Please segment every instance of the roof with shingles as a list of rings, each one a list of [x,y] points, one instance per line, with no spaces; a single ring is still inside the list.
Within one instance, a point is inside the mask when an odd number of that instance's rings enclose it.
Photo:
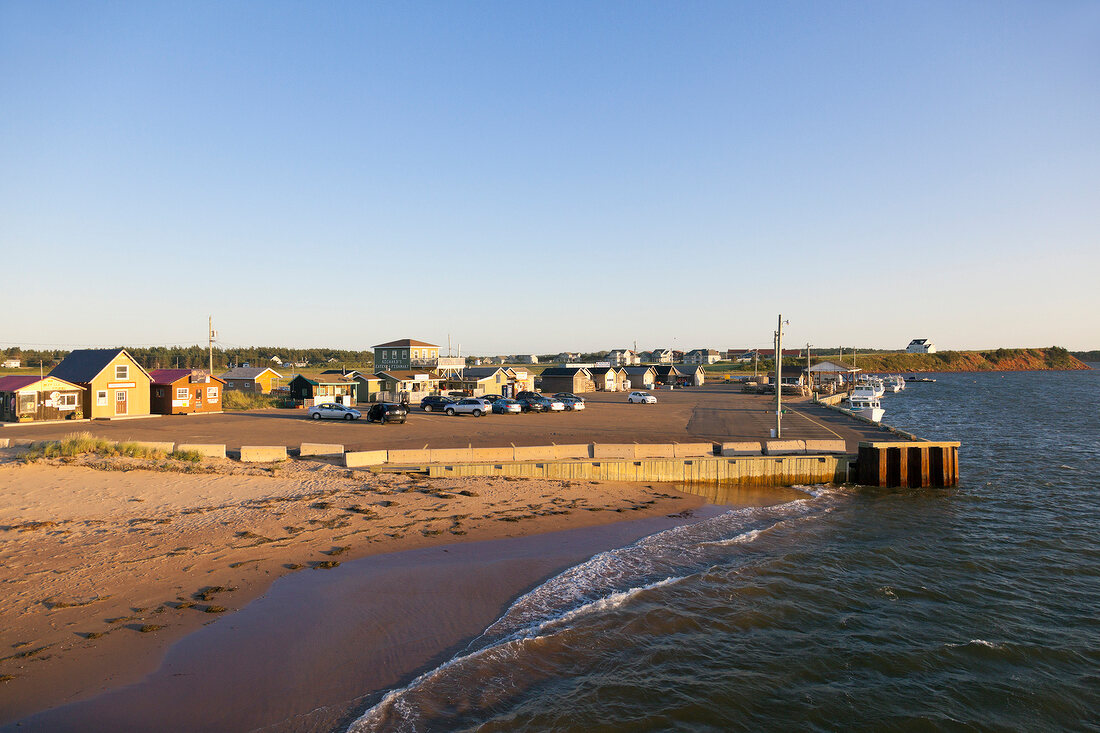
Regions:
[[[240,379],[254,379],[264,373],[270,371],[278,378],[283,378],[282,375],[269,367],[235,367],[221,374],[220,377],[223,380]]]
[[[643,375],[650,371],[656,371],[654,366],[650,365],[646,365],[644,366],[626,366],[622,369],[629,375]]]
[[[8,376],[0,377],[0,392],[15,392],[34,385],[48,378],[31,375],[10,375]],[[54,379],[69,384],[72,389],[78,390],[82,388],[78,385],[56,377]]]
[[[375,376],[382,377],[387,377],[401,381],[408,381],[412,380],[419,375],[427,375],[427,381],[441,381],[441,377],[429,371],[421,370],[391,370],[377,372]]]
[[[672,365],[664,364],[666,365],[656,365],[652,367],[658,376],[662,377],[675,376],[682,376],[685,374],[676,367]]]
[[[587,367],[552,367],[544,370],[540,375],[544,377],[549,376],[553,377],[556,376],[572,377],[579,373],[587,373],[590,377],[592,373]]]
[[[381,348],[421,347],[438,348],[438,345],[428,343],[412,339],[401,339],[373,346],[374,349]]]
[[[94,379],[120,354],[125,354],[134,365],[144,374],[148,377],[148,372],[139,365],[125,349],[116,348],[112,349],[80,349],[72,351],[62,362],[52,369],[49,375],[71,382],[85,384],[89,383]]]
[[[465,367],[460,372],[460,377],[464,379],[481,380],[493,376],[498,372],[505,371],[499,367],[494,367]]]

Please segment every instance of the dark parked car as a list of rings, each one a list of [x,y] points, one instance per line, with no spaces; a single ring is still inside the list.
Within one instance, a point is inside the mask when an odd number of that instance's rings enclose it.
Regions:
[[[369,422],[378,422],[382,424],[393,423],[405,423],[407,418],[407,410],[404,405],[395,403],[376,403],[369,408],[366,414],[366,420]]]
[[[422,399],[420,405],[422,410],[428,412],[437,411],[441,412],[445,411],[447,405],[454,404],[456,401],[448,397],[440,396],[429,396]]]
[[[572,393],[566,392],[560,392],[553,395],[554,398],[559,400],[568,399],[574,400],[583,403],[585,400],[581,397]]]
[[[548,400],[540,395],[530,392],[520,393],[527,396],[517,397],[516,402],[519,403],[523,412],[546,412]]]
[[[521,400],[530,397],[534,398],[538,398],[543,396],[542,394],[536,391],[520,391],[515,395],[514,399]]]
[[[491,405],[499,400],[504,399],[502,395],[498,394],[486,394],[478,398],[486,401]]]

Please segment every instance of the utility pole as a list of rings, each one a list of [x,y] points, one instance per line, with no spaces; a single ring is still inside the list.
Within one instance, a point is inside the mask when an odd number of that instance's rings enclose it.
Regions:
[[[754,348],[753,352],[754,374],[754,381],[756,381],[758,377],[758,356],[759,350]]]
[[[209,372],[212,376],[213,372],[212,349],[213,340],[216,338],[216,333],[213,329],[212,324],[212,315],[208,319],[208,345],[209,367]]]
[[[777,439],[782,437],[781,430],[781,417],[782,413],[781,402],[781,397],[782,383],[781,379],[782,357],[782,331],[784,323],[781,313],[779,314],[775,336],[776,394],[776,423],[775,436]]]
[[[806,375],[807,383],[812,392],[812,379],[810,369],[811,364],[810,361],[810,350],[812,345],[807,341],[806,348]]]

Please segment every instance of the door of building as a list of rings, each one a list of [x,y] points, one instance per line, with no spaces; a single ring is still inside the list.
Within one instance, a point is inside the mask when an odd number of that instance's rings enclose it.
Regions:
[[[127,390],[118,390],[115,394],[115,415],[123,415],[127,414]]]

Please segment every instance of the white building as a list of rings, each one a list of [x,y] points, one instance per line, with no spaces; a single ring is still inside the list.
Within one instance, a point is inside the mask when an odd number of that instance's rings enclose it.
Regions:
[[[631,366],[641,364],[641,359],[639,355],[630,349],[617,349],[611,351],[608,356],[608,360],[612,365],[619,366]]]
[[[708,365],[713,364],[721,360],[722,356],[721,353],[713,349],[696,349],[684,354],[683,363],[687,364]]]
[[[4,368],[21,368],[21,359],[7,359],[0,365]]]
[[[909,344],[906,350],[909,353],[936,353],[937,349],[934,343],[927,339],[913,339]]]

